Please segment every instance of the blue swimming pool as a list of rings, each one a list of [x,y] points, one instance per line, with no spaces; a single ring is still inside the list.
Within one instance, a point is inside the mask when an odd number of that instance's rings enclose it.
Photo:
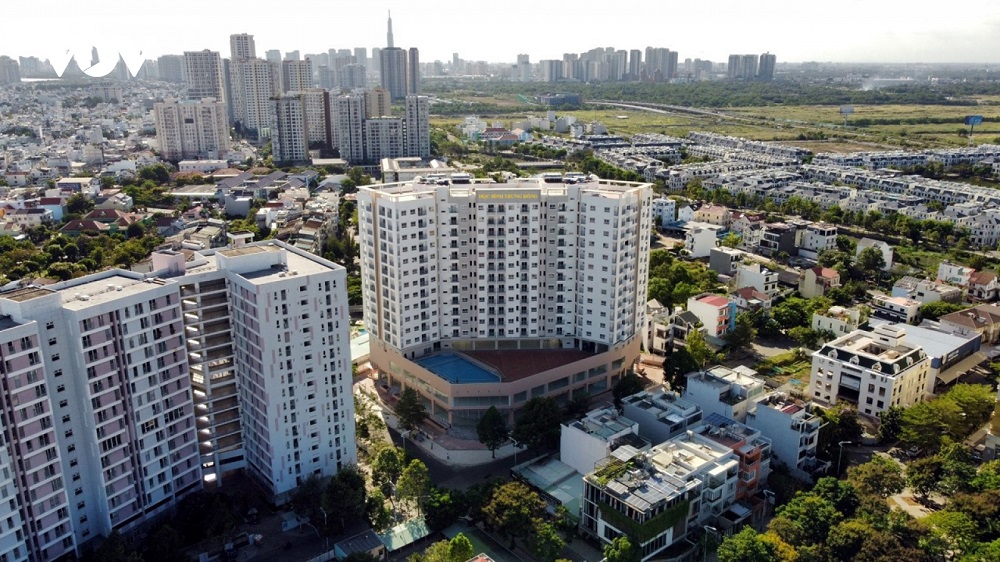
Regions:
[[[425,368],[451,383],[458,384],[493,382],[500,382],[500,376],[472,362],[468,359],[458,354],[446,352],[418,359],[415,362]]]

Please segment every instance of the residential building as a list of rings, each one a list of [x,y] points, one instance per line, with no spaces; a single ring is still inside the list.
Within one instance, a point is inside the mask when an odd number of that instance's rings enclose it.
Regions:
[[[840,286],[840,274],[834,269],[817,266],[805,270],[802,275],[799,282],[799,292],[805,298],[812,298],[825,295],[830,289]]]
[[[649,448],[649,443],[639,437],[638,424],[620,413],[612,406],[590,411],[583,418],[563,423],[561,427],[560,442],[560,460],[580,474],[586,474],[593,472],[598,462],[609,456],[614,450],[623,445],[630,445],[639,450]]]
[[[647,305],[647,325],[643,342],[643,348],[649,353],[660,355],[668,355],[673,352],[675,348],[684,345],[688,334],[692,330],[705,331],[704,327],[699,327],[700,319],[692,313],[678,308],[673,311],[668,310],[653,299]]]
[[[231,75],[230,80],[233,90],[234,120],[249,137],[256,139],[270,137],[269,129],[273,118],[271,114],[272,107],[271,98],[280,94],[280,76],[276,72],[276,65],[265,60],[251,58],[249,59],[233,60],[230,64]]]
[[[429,100],[426,96],[412,95],[406,95],[405,106],[405,156],[414,157],[429,158],[431,154],[430,143],[429,108]]]
[[[656,222],[660,225],[665,225],[670,224],[676,221],[676,201],[673,199],[661,197],[653,200],[653,207],[654,219],[660,219]]]
[[[962,335],[979,334],[984,344],[995,344],[1000,342],[1000,307],[990,304],[983,304],[939,317],[939,327],[944,331]]]
[[[882,255],[884,262],[882,269],[882,271],[888,271],[891,269],[893,262],[893,251],[891,246],[887,242],[872,239],[865,237],[858,241],[856,249],[856,256],[860,256],[861,252],[868,248],[876,248]]]
[[[696,316],[705,328],[705,334],[709,341],[718,345],[722,343],[726,335],[735,327],[736,305],[723,295],[704,293],[689,298],[687,302],[687,310]]]
[[[226,104],[213,98],[206,98],[199,101],[188,101],[168,100],[154,104],[154,115],[156,126],[157,142],[162,160],[174,161],[202,158],[215,159],[225,158],[231,148]]]
[[[301,92],[305,111],[305,125],[307,138],[310,146],[320,146],[329,147],[333,146],[333,130],[330,97],[329,92],[321,88],[312,88]]]
[[[812,403],[792,398],[781,392],[773,392],[756,401],[747,412],[746,425],[758,430],[771,441],[773,457],[796,477],[803,480],[811,480],[825,473],[830,465],[830,461],[819,461],[816,456],[819,430],[823,423]]]
[[[818,311],[813,314],[811,324],[811,328],[816,331],[828,331],[839,337],[857,330],[863,321],[861,310],[856,307],[831,306],[827,311],[820,312]]]
[[[580,515],[580,528],[583,533],[604,543],[609,543],[616,537],[629,533],[634,536],[641,531],[645,540],[638,545],[641,560],[645,562],[669,552],[672,556],[695,556],[697,545],[684,540],[690,532],[696,532],[736,503],[736,490],[739,477],[739,462],[734,451],[701,433],[689,432],[655,446],[648,452],[642,453],[631,447],[621,447],[599,464],[598,468],[584,477],[584,492]]]
[[[429,400],[429,415],[442,423],[472,428],[488,403],[509,414],[533,395],[557,396],[585,389],[592,395],[605,391],[636,360],[645,326],[644,308],[648,273],[651,186],[644,184],[592,180],[569,184],[559,176],[489,183],[454,174],[449,185],[412,182],[361,187],[358,194],[359,234],[365,321],[372,341],[371,360],[391,389],[414,388]]]
[[[724,206],[707,203],[703,205],[695,211],[693,220],[699,222],[717,226],[723,230],[728,229],[731,223],[731,212]]]
[[[404,138],[404,123],[402,119],[393,117],[381,117],[364,120],[364,161],[377,162],[384,158],[398,158],[405,155]]]
[[[757,79],[765,81],[773,81],[776,62],[776,58],[775,54],[765,53],[760,55],[757,73]]]
[[[400,48],[392,47],[382,49],[380,53],[381,61],[381,86],[389,92],[391,101],[403,100],[407,93],[407,52]]]
[[[230,55],[232,61],[251,59],[256,58],[255,40],[251,34],[244,33],[230,35],[230,46],[231,50]]]
[[[638,435],[651,443],[661,443],[678,436],[702,423],[702,410],[693,402],[681,397],[679,393],[664,389],[661,385],[629,396],[623,399],[623,415],[636,423]]]
[[[309,138],[306,126],[306,112],[304,96],[301,92],[294,92],[272,98],[271,103],[273,107],[271,111],[272,119],[271,127],[272,135],[272,158],[277,165],[296,165],[309,163]],[[286,63],[300,61],[284,61]]]
[[[697,405],[706,414],[716,414],[742,422],[746,420],[746,415],[756,399],[764,394],[766,388],[763,380],[757,377],[753,370],[742,366],[732,369],[722,366],[716,366],[706,370],[693,372],[686,375],[687,383],[683,397]]]
[[[224,104],[227,98],[224,83],[224,73],[223,64],[219,52],[206,49],[201,51],[186,51],[183,56],[187,86],[187,99],[192,100],[202,100],[206,98],[213,98]]]
[[[907,326],[895,324],[877,326],[873,332],[857,331],[824,344],[822,348],[812,354],[812,370],[807,395],[812,399],[823,404],[832,405],[845,401],[856,404],[859,412],[872,418],[892,406],[907,407],[923,399],[933,392],[934,379],[930,374],[930,361],[923,348],[905,342]]]
[[[928,280],[923,280],[908,276],[904,276],[894,284],[891,295],[895,297],[903,297],[915,300],[922,304],[940,301],[958,303],[962,301],[963,293],[960,288]]]
[[[883,295],[875,295],[872,299],[873,316],[894,322],[898,322],[908,324],[916,324],[920,317],[920,309],[921,303],[912,299],[901,297],[891,297]]]
[[[298,92],[309,89],[314,87],[312,62],[309,60],[285,60],[281,62],[282,80],[282,88],[285,93],[292,92]]]
[[[975,269],[947,261],[943,261],[939,264],[936,281],[943,284],[954,285],[960,287],[966,287],[970,284],[970,279]]]
[[[159,79],[168,82],[180,83],[185,81],[185,70],[184,57],[177,55],[163,55],[157,58],[157,67],[159,75]]]
[[[762,311],[769,313],[772,303],[772,296],[761,292],[752,286],[738,289],[731,294],[730,298],[734,303],[738,311],[743,312],[751,312]]]
[[[21,79],[20,68],[19,62],[7,56],[0,56],[0,86],[20,83]]]
[[[335,132],[335,141],[340,151],[341,158],[350,162],[363,162],[365,158],[364,133],[365,109],[365,95],[357,93],[335,97],[331,99],[331,113],[333,117],[333,128]]]
[[[991,302],[996,300],[1000,294],[1000,281],[995,273],[987,271],[976,271],[970,275],[969,281],[967,287],[967,295],[969,300],[979,302]]]
[[[419,52],[416,47],[412,47],[407,51],[406,68],[405,72],[406,82],[406,96],[420,94],[420,73]]]
[[[793,255],[797,252],[796,247],[796,240],[798,231],[796,226],[784,223],[770,223],[764,225],[760,243],[758,250],[762,255],[770,257],[776,256],[781,253],[788,255]]]
[[[693,258],[699,258],[710,257],[711,249],[718,246],[718,236],[723,227],[701,223],[690,222],[685,226],[685,248]]]
[[[777,295],[778,291],[778,274],[757,262],[737,265],[736,274],[736,285],[737,289],[751,287],[771,297]]]
[[[837,226],[825,223],[815,223],[807,226],[802,234],[802,238],[798,245],[799,255],[811,259],[816,260],[823,250],[836,250]]]
[[[377,87],[364,92],[364,118],[369,118],[387,116],[392,116],[391,105],[391,98],[389,93],[385,88]]]
[[[743,251],[723,246],[710,248],[709,261],[709,269],[721,275],[731,277],[737,274],[737,271],[740,266],[740,261],[746,253]]]

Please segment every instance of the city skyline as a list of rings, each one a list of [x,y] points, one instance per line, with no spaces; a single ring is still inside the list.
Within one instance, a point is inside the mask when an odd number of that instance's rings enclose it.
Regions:
[[[995,37],[1000,30],[1000,6],[981,0],[961,0],[927,18],[930,2],[908,3],[905,13],[894,3],[865,4],[855,0],[838,4],[798,5],[792,13],[776,0],[762,0],[749,13],[730,1],[708,5],[685,6],[683,12],[670,12],[648,0],[639,0],[631,10],[606,13],[603,5],[591,0],[577,3],[571,12],[560,6],[516,2],[498,7],[469,5],[449,0],[436,4],[431,14],[421,5],[391,1],[378,6],[347,5],[329,15],[331,23],[351,19],[336,35],[303,32],[303,15],[324,13],[322,3],[307,0],[288,14],[232,12],[223,7],[178,0],[171,11],[158,14],[155,27],[121,0],[108,0],[70,17],[50,17],[54,13],[73,13],[79,9],[65,0],[53,0],[49,3],[24,6],[0,41],[0,55],[46,57],[59,69],[75,54],[80,67],[89,66],[91,49],[96,47],[103,62],[113,65],[119,51],[136,70],[144,59],[191,50],[211,49],[228,56],[230,34],[247,33],[254,35],[260,52],[270,49],[306,53],[323,52],[330,48],[385,47],[387,11],[392,10],[396,46],[420,48],[422,61],[448,61],[456,51],[463,60],[515,61],[518,53],[529,53],[532,62],[561,58],[563,52],[579,52],[610,45],[618,49],[640,49],[651,45],[679,51],[681,57],[724,61],[730,53],[777,53],[779,62],[804,61],[914,63],[1000,63],[1000,50],[995,47]],[[191,24],[190,13],[197,12],[201,21],[215,21],[211,33]],[[483,32],[509,38],[505,41],[482,41]],[[593,29],[594,15],[599,13],[601,29]],[[663,14],[661,19],[638,16],[655,13]],[[429,27],[446,33],[428,33]]]

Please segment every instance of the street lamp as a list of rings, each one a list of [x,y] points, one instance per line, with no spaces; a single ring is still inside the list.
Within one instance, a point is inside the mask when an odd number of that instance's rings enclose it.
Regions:
[[[324,508],[321,507],[319,508],[322,513],[324,517],[324,528],[325,546],[325,550],[328,551],[329,549],[329,538],[327,534],[328,524],[328,518],[327,513]]]
[[[515,439],[511,438],[511,441],[514,447],[514,466],[517,466],[517,454],[521,444]]]
[[[714,527],[706,525],[703,528],[705,532],[704,537],[705,537],[704,542],[703,558],[702,562],[706,562],[705,561],[707,557],[708,547],[708,539],[709,533],[717,534],[718,530]]]
[[[839,449],[837,468],[836,474],[839,478],[840,473],[843,450],[844,445],[849,445],[853,443],[850,441],[842,441],[838,443]]]

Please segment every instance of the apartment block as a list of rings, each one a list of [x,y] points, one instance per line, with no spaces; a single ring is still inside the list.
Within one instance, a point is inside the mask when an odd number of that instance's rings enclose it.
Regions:
[[[272,98],[271,103],[273,108],[271,112],[272,152],[273,160],[280,165],[295,165],[309,162],[309,140],[306,124],[306,107],[304,96],[301,92],[294,92]]]
[[[362,187],[358,194],[365,321],[372,339],[372,362],[394,388],[415,387],[428,401],[430,415],[447,424],[473,424],[490,404],[508,413],[533,396],[564,396],[571,392],[603,393],[637,356],[645,321],[644,310],[648,269],[651,187],[645,184],[593,180],[566,184],[559,175],[500,183],[474,181],[466,175],[453,174],[450,182],[384,184]]]
[[[0,398],[8,422],[0,438],[0,494],[11,494],[7,530],[0,530],[0,551],[12,559],[51,560],[76,551],[78,546],[113,531],[128,532],[172,508],[186,495],[235,470],[247,470],[282,504],[294,488],[311,475],[329,476],[356,459],[347,326],[346,276],[342,268],[279,242],[244,244],[245,237],[234,235],[232,247],[191,254],[161,251],[152,255],[152,274],[113,270],[43,287],[23,287],[0,294],[0,352],[5,382]]]
[[[746,425],[757,429],[771,441],[773,457],[791,471],[793,475],[801,479],[813,479],[822,474],[829,468],[830,462],[816,459],[819,429],[822,421],[811,403],[793,399],[783,393],[775,392],[767,395],[755,403],[747,413]]]
[[[875,295],[872,299],[872,304],[873,316],[894,322],[898,322],[908,324],[916,324],[920,317],[920,311],[921,303],[915,300],[903,297],[891,297],[883,295]]]
[[[200,100],[204,98],[214,98],[221,101],[227,99],[224,84],[224,70],[222,60],[219,52],[206,49],[201,51],[186,51],[183,56],[184,74],[187,85],[187,98],[193,100]]]
[[[405,156],[427,158],[431,156],[430,143],[429,110],[429,100],[426,96],[412,95],[407,95],[405,102]]]
[[[686,306],[688,311],[698,317],[705,328],[705,333],[708,338],[717,343],[721,342],[729,332],[734,328],[737,312],[735,303],[724,296],[710,293],[705,293],[689,298]]]
[[[162,160],[177,161],[187,159],[224,159],[230,150],[231,145],[226,104],[213,98],[206,98],[198,101],[165,100],[154,105],[154,114],[158,148]]]

